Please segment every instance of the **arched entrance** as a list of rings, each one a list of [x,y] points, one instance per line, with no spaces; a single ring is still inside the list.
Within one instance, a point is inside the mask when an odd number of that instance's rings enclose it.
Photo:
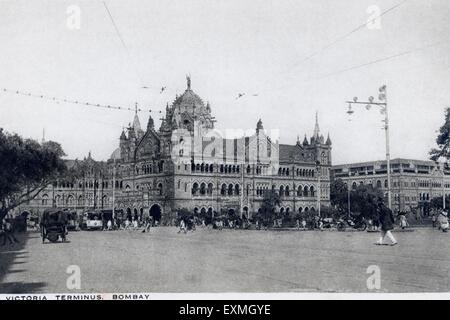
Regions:
[[[159,221],[161,220],[161,216],[162,212],[161,207],[157,204],[153,204],[155,205],[152,205],[149,211],[150,216],[153,217],[154,221]]]

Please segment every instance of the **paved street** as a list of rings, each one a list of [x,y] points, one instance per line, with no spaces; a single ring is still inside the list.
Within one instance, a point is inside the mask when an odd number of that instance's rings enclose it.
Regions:
[[[66,268],[70,265],[79,265],[81,270],[81,292],[305,292],[368,292],[366,268],[370,265],[378,265],[381,270],[381,292],[450,291],[449,276],[450,267],[449,234],[422,228],[411,232],[394,232],[400,244],[394,247],[372,245],[379,234],[360,232],[265,231],[215,230],[200,229],[193,233],[178,234],[175,228],[162,227],[152,229],[150,234],[130,231],[105,232],[91,231],[71,232],[68,236],[70,243],[42,244],[38,233],[31,232],[22,236],[22,245],[0,247],[0,293],[20,293],[71,292],[66,287]]]

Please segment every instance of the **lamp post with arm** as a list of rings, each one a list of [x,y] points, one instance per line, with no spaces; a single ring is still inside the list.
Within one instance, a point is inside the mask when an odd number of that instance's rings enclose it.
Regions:
[[[353,101],[346,101],[348,104],[348,109],[347,113],[351,116],[354,112],[352,109],[352,105],[364,105],[368,111],[373,106],[379,107],[381,114],[384,115],[384,119],[382,121],[384,124],[382,128],[385,130],[385,142],[386,152],[387,174],[387,178],[388,184],[387,188],[388,202],[388,207],[392,210],[391,189],[391,179],[390,156],[389,128],[388,108],[387,99],[387,89],[385,84],[379,88],[379,92],[378,101],[374,101],[374,97],[370,96],[367,102],[359,101],[357,97],[353,97]]]

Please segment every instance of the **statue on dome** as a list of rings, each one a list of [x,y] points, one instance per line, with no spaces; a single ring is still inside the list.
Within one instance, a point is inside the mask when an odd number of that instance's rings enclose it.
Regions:
[[[191,88],[191,80],[190,75],[186,75],[187,85],[187,89],[190,90]]]

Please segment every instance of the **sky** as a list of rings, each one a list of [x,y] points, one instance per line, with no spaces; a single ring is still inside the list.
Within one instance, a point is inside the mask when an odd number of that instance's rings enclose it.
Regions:
[[[379,86],[386,84],[390,122],[391,158],[427,159],[429,150],[435,146],[436,132],[444,122],[444,109],[450,105],[450,24],[448,20],[450,4],[447,0],[290,0],[268,1],[251,0],[79,1],[18,1],[0,0],[0,127],[23,136],[41,140],[45,129],[45,139],[61,142],[68,158],[84,158],[90,150],[94,159],[106,161],[118,145],[120,133],[133,119],[133,111],[105,109],[52,101],[4,92],[2,88],[91,103],[133,108],[136,102],[143,111],[138,114],[144,128],[151,113],[158,128],[162,110],[186,89],[186,74],[190,74],[194,91],[210,104],[219,129],[254,129],[260,117],[266,129],[279,129],[281,143],[295,144],[297,137],[312,136],[316,112],[318,111],[321,134],[329,134],[333,144],[332,158],[334,164],[385,159],[385,140],[381,113],[375,108],[354,107],[355,113],[349,117],[345,101],[358,97],[360,101],[370,96],[378,97]],[[376,23],[367,23],[368,19],[386,11]],[[243,97],[236,99],[239,93],[246,93]],[[79,7],[79,21],[75,13]]]

